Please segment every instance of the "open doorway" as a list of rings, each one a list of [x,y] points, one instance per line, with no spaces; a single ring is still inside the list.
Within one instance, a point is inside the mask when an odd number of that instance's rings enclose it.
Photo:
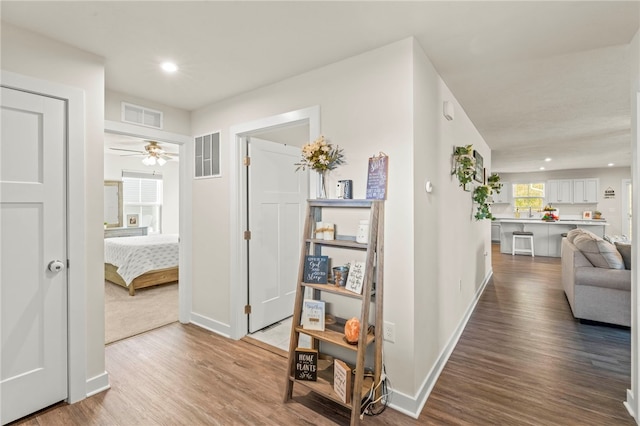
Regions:
[[[296,284],[301,236],[309,191],[309,172],[295,172],[294,164],[299,160],[301,147],[317,136],[319,125],[319,107],[315,107],[232,127],[231,136],[236,144],[238,158],[251,155],[250,166],[237,170],[238,205],[234,206],[237,211],[239,235],[243,235],[245,230],[251,230],[251,239],[239,244],[239,257],[235,260],[238,283],[246,283],[236,287],[232,293],[233,310],[248,313],[234,317],[233,337],[240,338],[250,333],[253,338],[266,341],[273,346],[279,346],[284,342],[287,346],[290,327],[278,325],[292,315]],[[279,241],[278,248],[272,247],[275,240]],[[269,279],[264,279],[266,271]],[[274,333],[279,335],[273,340]]]
[[[105,182],[117,182],[120,192],[119,208],[119,223],[105,223],[105,343],[108,344],[178,321],[180,301],[179,288],[180,253],[180,199],[181,175],[180,144],[187,140],[173,142],[170,137],[162,141],[157,141],[156,135],[124,134],[105,129],[105,153],[104,158]],[[151,145],[157,157],[149,157]]]

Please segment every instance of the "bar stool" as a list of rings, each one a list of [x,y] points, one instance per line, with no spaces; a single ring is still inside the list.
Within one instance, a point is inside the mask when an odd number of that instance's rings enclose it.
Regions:
[[[560,246],[561,250],[560,251],[561,256],[562,256],[563,250],[563,246],[562,241],[567,237],[568,233],[561,233],[561,241]]]
[[[512,244],[512,256],[516,254],[516,251],[522,253],[531,254],[532,257],[534,257],[534,246],[533,233],[528,231],[513,231]],[[530,249],[516,249],[516,243],[517,239],[521,239],[528,240],[530,245]]]

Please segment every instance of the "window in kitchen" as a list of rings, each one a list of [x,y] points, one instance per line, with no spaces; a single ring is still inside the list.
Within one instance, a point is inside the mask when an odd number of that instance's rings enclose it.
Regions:
[[[528,210],[530,207],[533,211],[542,210],[544,204],[545,190],[545,183],[527,183],[525,184],[513,184],[513,193],[514,207],[521,211]]]
[[[147,173],[135,171],[122,171],[123,183],[123,209],[124,217],[129,214],[138,214],[138,226],[147,226],[149,234],[156,233],[161,233],[161,222],[163,195],[163,186],[162,175],[157,172],[152,173]]]

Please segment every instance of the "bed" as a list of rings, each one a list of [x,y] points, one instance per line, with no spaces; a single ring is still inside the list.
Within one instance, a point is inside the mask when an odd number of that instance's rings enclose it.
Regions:
[[[105,279],[128,289],[131,296],[135,296],[135,290],[152,286],[178,281],[178,265],[179,259],[178,234],[162,234],[157,235],[111,238],[105,238],[104,243],[105,265]]]

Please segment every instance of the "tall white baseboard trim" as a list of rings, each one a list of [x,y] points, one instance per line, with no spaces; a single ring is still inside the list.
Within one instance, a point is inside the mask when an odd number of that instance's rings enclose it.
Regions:
[[[493,273],[491,268],[478,289],[464,315],[448,342],[443,349],[440,355],[423,382],[417,394],[413,397],[394,390],[391,397],[391,402],[389,407],[394,409],[414,418],[418,418],[429,396],[450,356],[458,342],[466,326],[471,315],[475,309],[477,303]]]
[[[229,338],[231,334],[231,329],[230,325],[222,323],[202,315],[191,312],[191,323],[205,329],[225,337]]]
[[[627,389],[627,398],[625,402],[623,403],[630,415],[635,419],[636,419],[636,423],[638,422],[635,411],[635,406],[636,408],[634,395],[631,389]]]
[[[86,396],[89,397],[96,394],[106,390],[110,388],[109,379],[108,373],[106,371],[101,374],[97,376],[90,378],[86,381]]]

